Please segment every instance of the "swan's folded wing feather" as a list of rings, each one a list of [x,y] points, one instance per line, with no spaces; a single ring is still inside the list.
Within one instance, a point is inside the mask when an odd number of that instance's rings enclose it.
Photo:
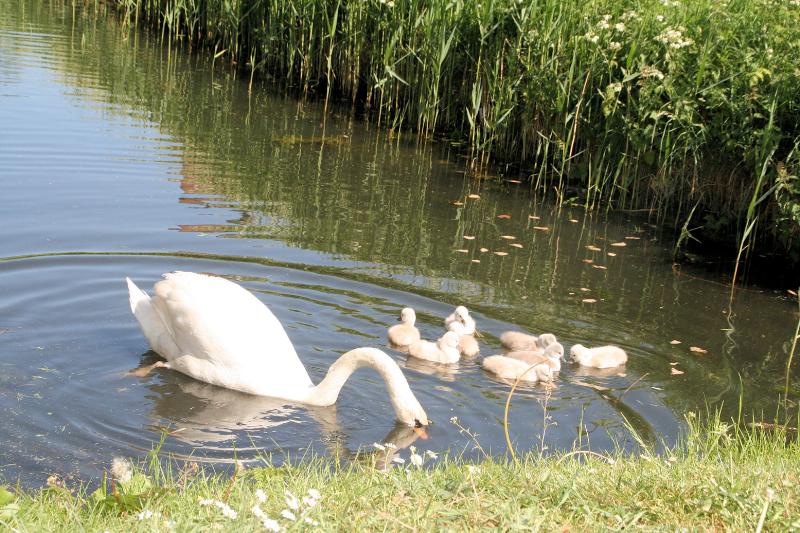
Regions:
[[[240,379],[258,381],[263,389],[313,386],[282,325],[267,307],[247,290],[223,278],[184,272],[165,274],[165,279],[156,284],[154,302],[168,322],[177,344],[183,352],[235,371]]]

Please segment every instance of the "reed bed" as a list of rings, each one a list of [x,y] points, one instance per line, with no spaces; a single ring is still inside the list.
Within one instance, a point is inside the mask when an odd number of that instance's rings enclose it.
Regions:
[[[794,262],[800,261],[800,179],[800,90],[800,0],[654,0],[632,1],[487,0],[480,2],[460,0],[117,0],[127,22],[155,24],[163,38],[208,47],[219,60],[234,62],[254,75],[270,76],[288,89],[332,101],[352,103],[392,130],[413,129],[422,140],[440,135],[464,144],[475,167],[492,160],[517,163],[530,174],[533,188],[555,193],[560,201],[579,199],[589,208],[649,209],[684,232],[683,243],[696,234],[737,242],[740,257],[757,241],[788,250]]]

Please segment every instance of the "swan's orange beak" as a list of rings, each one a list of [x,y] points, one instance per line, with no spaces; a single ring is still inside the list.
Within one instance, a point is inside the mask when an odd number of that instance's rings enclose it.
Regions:
[[[417,427],[413,428],[414,433],[420,438],[424,440],[428,440],[428,435],[426,430],[424,426],[420,426],[422,427]]]

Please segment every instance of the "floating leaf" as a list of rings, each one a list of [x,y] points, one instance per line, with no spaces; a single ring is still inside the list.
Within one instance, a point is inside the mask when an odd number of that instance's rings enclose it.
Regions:
[[[584,259],[581,261],[588,264],[592,264],[594,261],[591,259]]]
[[[502,219],[510,219],[511,217],[511,215],[507,214],[501,214],[497,216],[497,218]]]
[[[677,365],[679,363],[677,362],[670,362],[669,364],[673,366]]]
[[[577,223],[580,221],[576,219],[569,219],[569,222],[573,223]]]
[[[476,263],[480,263],[480,260],[478,259],[472,259],[471,262]]]
[[[460,253],[467,253],[470,251],[466,249],[456,249],[455,252]]]
[[[597,301],[596,299],[590,298],[585,298],[581,300],[583,301],[581,302],[586,303],[596,303]]]
[[[515,240],[516,238],[515,236],[509,235],[502,235],[500,236],[502,239],[511,240]]]
[[[593,245],[587,245],[586,247],[588,250],[597,252],[601,251],[601,248],[598,247]]]
[[[589,292],[591,289],[583,287],[581,287],[580,290],[584,292]]]
[[[532,220],[540,220],[540,216],[530,215],[527,217]]]
[[[611,257],[616,257],[617,254],[612,252],[608,252],[607,255]]]
[[[671,346],[672,345],[677,345],[682,344],[682,342],[678,340],[674,339],[670,341]]]
[[[480,247],[480,252],[483,253],[490,251],[486,248],[482,247],[481,249]]]
[[[511,243],[510,246],[521,249],[523,248],[523,245],[518,243]]]
[[[549,227],[541,226],[534,226],[533,229],[536,230],[545,231],[549,231],[550,228]]]
[[[684,372],[673,367],[670,368],[672,376],[673,375],[680,375],[684,374]]]
[[[626,236],[625,239],[628,240],[640,240],[641,238],[637,236]]]
[[[791,295],[797,297],[798,295],[799,294],[795,291],[791,289],[787,289],[787,292]]]
[[[475,236],[465,235],[464,234],[463,239],[468,240],[474,240],[475,238]]]
[[[450,203],[455,206],[461,206],[465,205],[464,202],[458,201],[451,201]]]
[[[598,269],[607,270],[607,267],[600,265],[592,264],[592,267]]]
[[[690,351],[695,353],[702,354],[706,354],[707,352],[707,350],[700,347],[692,346],[690,347]]]
[[[506,181],[509,183],[516,184],[520,184],[523,182],[520,180],[512,179],[510,179]]]
[[[469,193],[468,198],[473,199],[480,199],[480,195],[476,194],[470,194]]]
[[[611,246],[618,247],[624,247],[628,244],[623,241],[619,241],[621,242],[617,242],[611,243]]]
[[[499,256],[507,256],[508,254],[507,252],[497,251],[496,251],[492,253]]]

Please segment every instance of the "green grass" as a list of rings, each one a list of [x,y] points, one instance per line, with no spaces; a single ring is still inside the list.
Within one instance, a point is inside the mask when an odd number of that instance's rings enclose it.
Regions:
[[[800,261],[800,181],[797,177],[800,164],[800,70],[795,59],[800,55],[800,2],[789,0],[594,0],[499,0],[480,2],[461,0],[117,0],[127,23],[150,22],[164,39],[205,46],[221,61],[235,62],[252,76],[259,72],[292,91],[357,104],[390,129],[413,128],[423,139],[440,133],[463,142],[471,154],[471,165],[482,166],[491,158],[523,164],[537,190],[554,191],[560,200],[570,199],[578,187],[587,207],[653,208],[678,228],[689,222],[696,235],[734,240],[746,257],[754,244],[784,246]]]
[[[116,497],[109,482],[107,498],[58,486],[32,491],[18,491],[10,507],[0,507],[0,524],[12,531],[203,531],[255,531],[264,529],[252,509],[257,503],[264,514],[288,530],[473,530],[490,528],[504,530],[601,530],[625,528],[754,531],[762,519],[764,531],[800,530],[800,444],[795,431],[778,428],[742,428],[716,420],[700,425],[690,416],[688,435],[682,444],[659,456],[646,451],[634,456],[619,452],[606,456],[572,452],[545,457],[532,453],[517,463],[493,458],[474,465],[449,459],[429,468],[410,465],[408,450],[399,451],[407,463],[385,471],[374,467],[385,452],[364,453],[358,461],[339,464],[321,458],[290,466],[247,468],[232,479],[187,469],[165,472],[160,466],[138,471],[130,482],[115,485]],[[286,505],[287,490],[301,500],[313,488],[322,495],[315,507],[301,503],[294,522],[280,516]],[[226,503],[238,516],[228,519],[216,504],[201,505],[203,498]],[[259,502],[257,490],[263,491],[264,502]]]

